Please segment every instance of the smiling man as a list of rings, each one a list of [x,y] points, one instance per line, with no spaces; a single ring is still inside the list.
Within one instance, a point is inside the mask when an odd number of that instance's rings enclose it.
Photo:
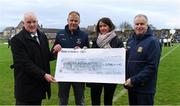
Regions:
[[[53,55],[49,50],[48,41],[46,35],[39,30],[38,27],[38,21],[36,15],[32,12],[28,12],[24,14],[23,25],[23,29],[16,35],[11,39],[11,47],[13,59],[14,75],[15,82],[14,87],[15,85],[15,91],[16,105],[41,105],[42,99],[46,99],[46,92],[48,96],[49,99],[51,94],[50,89],[50,82],[55,82],[54,78],[50,74],[50,63],[49,65],[50,60],[53,60]],[[34,37],[38,37],[35,40]]]
[[[66,25],[64,30],[59,31],[56,37],[54,49],[56,52],[56,49],[59,49],[59,47],[64,48],[82,48],[89,47],[88,34],[81,30],[80,30],[79,26],[80,22],[80,15],[79,13],[75,11],[71,11],[68,15],[67,22],[68,24]],[[70,92],[71,85],[72,85],[75,97],[75,101],[76,105],[85,105],[84,92],[85,87],[85,83],[75,82],[59,82],[59,91],[60,105],[68,105],[69,92]]]
[[[130,39],[128,40],[127,45],[128,49],[127,50],[127,62],[126,79],[127,79],[124,85],[128,89],[129,103],[131,105],[153,105],[154,103],[154,97],[156,90],[157,74],[160,56],[161,50],[159,40],[156,39],[153,35],[152,31],[148,25],[148,17],[142,14],[139,14],[135,16],[134,21],[134,33]]]

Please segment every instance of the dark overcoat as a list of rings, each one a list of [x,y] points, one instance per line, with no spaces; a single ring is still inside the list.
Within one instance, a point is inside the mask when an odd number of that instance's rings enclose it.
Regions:
[[[34,39],[31,37],[30,33],[25,30],[25,28],[23,28],[20,32],[11,39],[11,47],[13,59],[14,75],[15,97],[17,100],[26,101],[34,101],[41,100],[45,98],[46,98],[46,94],[47,92],[49,99],[50,97],[50,83],[47,82],[44,77],[45,73],[50,73],[50,66],[49,61],[54,58],[51,57],[53,57],[49,50],[48,40],[47,39],[46,35],[38,30],[37,31],[40,44]]]

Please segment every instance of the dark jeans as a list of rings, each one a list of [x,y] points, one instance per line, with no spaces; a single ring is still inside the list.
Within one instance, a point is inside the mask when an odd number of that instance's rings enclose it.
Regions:
[[[25,101],[17,100],[16,98],[16,106],[19,105],[41,105],[42,101],[43,100],[35,101]]]
[[[75,99],[76,106],[77,105],[85,105],[84,91],[85,89],[85,83],[73,82],[61,82],[57,85],[59,85],[59,93],[60,103],[58,104],[63,105],[68,105],[69,92],[70,90],[71,85],[72,85],[74,93]]]
[[[91,95],[92,105],[100,105],[101,103],[101,96],[102,90],[104,87],[104,105],[112,105],[113,96],[116,88],[116,84],[92,84],[91,89]]]
[[[129,103],[129,105],[153,105],[154,103],[154,94],[151,94],[139,93],[131,91],[128,91]]]

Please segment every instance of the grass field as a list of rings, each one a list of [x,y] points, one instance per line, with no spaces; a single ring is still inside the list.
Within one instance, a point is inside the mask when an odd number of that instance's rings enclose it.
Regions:
[[[171,47],[164,47],[162,51],[161,61],[160,64],[158,73],[157,92],[155,98],[155,105],[180,105],[180,54],[180,44],[177,44]],[[14,82],[13,71],[8,67],[12,64],[12,60],[10,48],[7,48],[7,45],[0,42],[0,105],[13,105],[15,104],[14,93],[14,85],[13,80]],[[113,105],[128,105],[127,93],[121,90],[123,89],[122,85],[118,85],[114,96],[114,100]],[[52,84],[52,98],[49,100],[45,100],[43,101],[43,105],[58,105],[58,95],[57,97],[58,89],[57,84]],[[85,93],[86,103],[88,106],[90,103],[90,89],[86,87]],[[70,97],[69,99],[69,103],[70,105],[74,105],[74,97],[71,89]],[[52,62],[51,63],[51,68],[52,74],[54,74],[55,66],[55,61],[54,61]]]

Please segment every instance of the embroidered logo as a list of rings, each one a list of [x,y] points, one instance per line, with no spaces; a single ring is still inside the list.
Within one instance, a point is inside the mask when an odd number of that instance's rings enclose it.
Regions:
[[[77,44],[81,44],[81,39],[79,37],[76,42]]]
[[[143,50],[143,48],[142,47],[138,47],[137,52],[141,53]]]

